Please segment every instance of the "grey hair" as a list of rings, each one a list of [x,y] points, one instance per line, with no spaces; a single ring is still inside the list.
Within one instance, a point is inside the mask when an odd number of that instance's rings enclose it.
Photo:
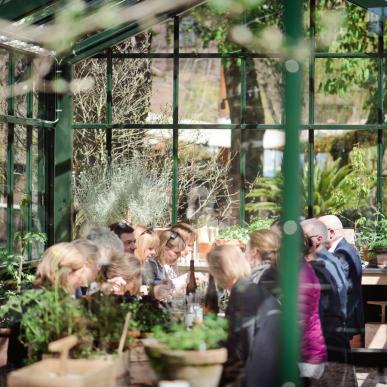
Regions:
[[[100,252],[101,256],[101,260],[100,264],[109,264],[112,256],[124,254],[124,247],[123,243],[119,237],[115,233],[104,227],[92,227],[89,231],[86,238],[95,244],[98,248]]]
[[[309,236],[311,235],[309,234],[314,234],[318,235],[322,237],[322,243],[326,242],[328,239],[328,230],[325,224],[319,220],[314,218],[312,219],[307,219],[301,222],[301,225],[305,233]]]

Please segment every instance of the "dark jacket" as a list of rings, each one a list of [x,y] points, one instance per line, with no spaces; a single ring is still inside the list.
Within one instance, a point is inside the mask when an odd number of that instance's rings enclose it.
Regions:
[[[327,347],[328,361],[341,362],[346,362],[348,354],[349,346],[348,340],[344,334],[344,330],[345,318],[342,312],[340,300],[335,279],[326,268],[325,261],[321,259],[317,259],[310,262],[320,282],[321,290],[320,297],[319,312],[325,343]]]
[[[240,278],[234,285],[231,290],[228,306],[226,312],[226,316],[229,322],[229,337],[227,342],[228,356],[228,360],[225,366],[220,385],[225,386],[231,385],[233,386],[245,384],[245,367],[249,358],[252,357],[256,358],[258,354],[252,355],[252,349],[254,341],[258,332],[260,332],[260,338],[264,338],[269,342],[273,342],[278,335],[277,333],[273,336],[262,330],[263,328],[267,329],[266,318],[269,312],[278,313],[278,301],[267,292],[262,286],[254,284],[248,278]],[[270,368],[268,362],[254,365],[254,370],[257,374],[263,376]],[[268,359],[277,357],[276,346],[272,345],[265,349]],[[273,356],[269,355],[273,350]],[[274,368],[277,364],[271,364]]]
[[[346,324],[347,334],[350,339],[355,335],[364,333],[364,315],[361,286],[362,274],[362,269],[360,257],[355,247],[343,238],[336,247],[334,254],[343,262],[349,285],[348,291],[347,310],[347,319]]]

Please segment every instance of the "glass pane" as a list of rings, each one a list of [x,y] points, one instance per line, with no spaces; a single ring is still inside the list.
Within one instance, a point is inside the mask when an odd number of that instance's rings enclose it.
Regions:
[[[154,26],[145,32],[131,37],[120,43],[112,47],[114,53],[173,53],[173,21],[169,20],[168,22],[162,23]]]
[[[162,124],[170,122],[172,117],[173,69],[173,60],[167,59],[128,59],[124,60],[116,59],[113,62],[113,122],[119,122],[142,123],[155,123]]]
[[[315,172],[314,181],[315,197],[314,210],[315,215],[330,214],[336,214],[340,216],[345,227],[353,228],[355,220],[361,215],[368,216],[376,210],[376,176],[377,166],[376,143],[376,131],[315,131]]]
[[[320,51],[348,53],[373,52],[377,52],[377,25],[375,18],[366,10],[349,2],[343,2],[338,5],[333,2],[327,2],[319,1],[317,4],[316,13],[317,49]]]
[[[27,223],[26,211],[22,211],[22,202],[25,197],[26,191],[26,146],[27,142],[26,129],[21,126],[15,126],[15,151],[14,174],[14,183],[15,181],[14,190],[14,228],[15,232],[22,231],[26,231]],[[17,243],[14,243],[14,249],[18,248]]]
[[[106,122],[106,59],[97,58],[99,59],[87,59],[74,65],[74,71],[73,75],[75,79],[90,79],[92,83],[92,87],[88,89],[81,91],[75,93],[73,106],[74,110],[74,122],[95,123]]]
[[[280,60],[265,58],[267,59],[255,59],[251,61],[247,58],[246,65],[246,90],[247,94],[246,101],[246,123],[263,123],[267,124],[280,123],[282,114],[282,72]]]
[[[179,42],[180,52],[184,53],[193,52],[204,53],[233,52],[240,49],[235,43],[228,39],[233,22],[231,22],[230,16],[225,13],[219,14],[212,10],[206,3],[190,10],[182,15],[180,21]]]
[[[355,59],[316,59],[315,82],[316,87],[315,108],[315,123],[321,123],[354,124],[377,123],[377,110],[376,106],[377,100],[377,64],[375,60]]]
[[[138,223],[156,226],[164,226],[170,224],[171,208],[171,179],[172,167],[171,146],[172,130],[157,130],[159,129],[137,132],[129,127],[125,129],[113,130],[113,137],[112,160],[110,170],[105,156],[92,163],[79,163],[75,174],[74,199],[76,210],[75,234],[78,235],[80,230],[87,224],[94,224],[106,226],[114,222],[126,220],[134,224]]]
[[[0,140],[2,145],[0,148],[0,248],[6,247],[7,235],[6,224],[7,220],[7,216],[6,212],[7,208],[7,197],[6,193],[7,191],[6,187],[7,171],[7,130],[5,124],[0,123]]]
[[[7,101],[6,97],[7,95],[6,91],[7,81],[8,70],[7,66],[8,62],[8,52],[5,50],[0,48],[0,69],[1,67],[0,76],[0,90],[1,88],[0,97],[0,114],[7,114]]]
[[[223,124],[236,123],[240,123],[240,64],[235,60],[230,60],[223,62],[219,59],[184,59],[180,60],[179,119],[180,123],[219,123]]]
[[[256,218],[275,217],[279,215],[281,209],[282,181],[282,163],[284,144],[284,132],[280,130],[247,130],[245,139],[247,146],[243,147],[246,149],[246,178],[247,186],[246,211],[246,219],[249,223]]]
[[[29,60],[25,57],[17,55],[15,59],[15,115],[17,116],[26,117],[27,113],[27,108],[26,103],[27,99],[26,96],[26,90],[23,85],[28,79],[28,72]]]
[[[235,223],[234,217],[240,216],[236,196],[231,194],[235,188],[239,192],[239,187],[232,187],[233,182],[230,169],[231,165],[230,151],[231,147],[231,130],[215,129],[206,130],[202,129],[195,130],[179,130],[179,220],[200,226],[218,226],[219,223],[224,224]]]

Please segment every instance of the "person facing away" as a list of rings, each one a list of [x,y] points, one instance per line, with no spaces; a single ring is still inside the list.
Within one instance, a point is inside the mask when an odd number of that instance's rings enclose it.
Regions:
[[[230,295],[225,317],[229,320],[229,335],[226,346],[228,350],[228,359],[224,368],[220,386],[236,386],[240,385],[269,387],[277,385],[278,344],[276,346],[278,335],[277,329],[279,316],[279,306],[277,300],[261,286],[253,283],[249,278],[251,273],[250,266],[240,249],[234,245],[215,246],[208,254],[207,259],[210,273],[221,288],[230,290]],[[264,361],[259,357],[265,351]],[[256,384],[257,379],[260,383]]]
[[[342,266],[338,258],[326,249],[326,245],[328,237],[328,231],[326,226],[320,221],[316,219],[307,219],[301,223],[304,233],[310,238],[314,245],[316,257],[324,261],[326,268],[334,279],[340,299],[340,305],[341,311],[345,319],[347,313],[347,299],[348,283]]]
[[[277,269],[277,264],[280,245],[280,236],[276,233],[270,230],[256,230],[250,234],[249,240],[246,247],[245,255],[251,267],[251,277],[252,282],[261,284],[264,287],[277,298],[279,295],[279,291]]]
[[[362,269],[360,256],[355,247],[346,240],[343,235],[343,227],[339,218],[333,215],[327,215],[317,218],[328,228],[328,240],[327,238],[328,251],[332,253],[339,258],[348,282],[347,305],[346,326],[347,338],[352,339],[354,335],[364,334],[364,315],[361,284],[362,276]]]
[[[112,231],[119,237],[122,242],[124,246],[124,252],[127,253],[134,254],[136,249],[136,241],[134,233],[134,230],[129,224],[122,222],[118,223],[114,223],[109,226],[109,229]]]
[[[302,243],[303,241],[302,249],[303,247],[300,272],[299,299],[299,313],[301,329],[301,357],[299,365],[301,377],[306,378],[320,379],[324,371],[325,362],[327,357],[326,347],[323,335],[319,313],[320,293],[320,283],[312,267],[307,259],[313,249],[313,245],[308,237],[303,236]]]

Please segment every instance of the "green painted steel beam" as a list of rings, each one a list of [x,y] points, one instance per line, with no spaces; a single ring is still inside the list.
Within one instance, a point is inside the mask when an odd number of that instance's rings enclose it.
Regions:
[[[384,0],[348,0],[349,2],[366,9],[379,8],[387,8],[386,5],[386,1]]]
[[[178,197],[179,185],[178,178],[179,166],[178,143],[178,135],[179,131],[178,127],[179,117],[179,16],[174,16],[173,35],[174,44],[173,73],[173,140],[172,148],[173,156],[172,185],[172,225],[178,222],[178,214],[179,202]]]
[[[379,26],[378,47],[379,58],[378,59],[378,123],[382,125],[385,121],[384,114],[384,84],[385,80],[384,69],[384,59],[382,55],[384,51],[384,21],[382,17],[379,17]],[[381,213],[383,212],[383,157],[384,153],[383,140],[383,129],[378,129],[377,138],[377,204],[378,212]]]
[[[298,371],[299,350],[300,340],[298,314],[298,286],[300,251],[300,236],[299,223],[301,204],[299,149],[299,128],[301,119],[302,101],[302,62],[297,59],[296,53],[302,37],[302,0],[295,0],[291,1],[284,1],[284,18],[286,42],[288,49],[288,54],[284,60],[284,75],[285,147],[283,161],[284,186],[282,203],[283,203],[281,218],[283,223],[283,229],[282,244],[279,267],[282,298],[281,328],[280,337],[281,348],[280,355],[280,385],[293,386],[299,384]]]
[[[7,249],[10,253],[13,249],[14,235],[14,187],[15,183],[14,174],[15,144],[15,132],[14,123],[8,123],[7,128],[7,205]],[[13,53],[9,52],[7,84],[9,88],[9,94],[7,100],[7,111],[8,115],[13,115],[15,112],[15,97],[14,93],[15,73],[15,58]]]
[[[55,129],[54,138],[54,177],[53,206],[54,228],[53,232],[54,238],[54,243],[71,240],[72,236],[72,169],[73,147],[73,141],[72,120],[73,116],[72,103],[72,94],[68,92],[61,95],[57,95],[57,112],[58,122]],[[72,78],[72,66],[67,63],[63,63],[58,69],[58,75],[66,81],[70,82]]]
[[[57,122],[53,121],[49,121],[31,118],[32,117],[18,117],[8,114],[10,115],[0,115],[0,122],[6,123],[10,123],[16,125],[29,126],[45,128],[53,128]]]
[[[243,57],[255,59],[263,59],[267,58],[280,60],[281,56],[277,53],[261,53],[243,52],[224,53],[198,53],[194,52],[190,53],[180,53],[179,57],[182,59],[218,59],[241,58]],[[327,58],[332,59],[377,59],[380,55],[377,53],[343,53],[321,52],[315,51],[315,58],[323,59]],[[112,58],[127,59],[160,58],[173,59],[173,53],[159,53],[155,52],[149,53],[122,53],[114,52]],[[105,58],[108,56],[103,53],[98,53],[92,57],[95,58]],[[383,58],[387,57],[387,51],[382,54]]]
[[[246,186],[246,133],[244,129],[240,129],[240,133],[239,138],[240,142],[239,155],[239,159],[240,163],[239,168],[240,178],[239,207],[240,205],[239,222],[241,227],[245,227],[245,216],[246,194],[245,190]],[[246,57],[247,56],[243,55],[240,60],[241,66],[241,84],[240,107],[240,121],[242,128],[246,122],[247,80],[246,79]],[[244,11],[242,18],[242,24],[246,25],[246,14]]]
[[[33,126],[27,126],[26,129],[27,133],[26,140],[26,176],[25,193],[28,199],[26,215],[26,231],[31,233],[32,229],[32,199],[33,191],[32,193],[33,185],[32,187],[33,161]],[[33,118],[33,91],[29,90],[26,96],[26,114],[28,118]],[[32,251],[30,242],[27,246],[27,252],[28,260],[32,259],[31,253]],[[31,69],[31,63],[28,66],[28,77],[30,77],[32,72]]]
[[[114,28],[108,29],[94,35],[75,44],[70,55],[65,59],[71,63],[75,63],[81,60],[94,55],[124,40],[129,37],[145,31],[155,25],[163,22],[186,10],[202,3],[203,3],[203,0],[193,0],[183,5],[178,5],[171,3],[170,10],[158,15],[152,15],[152,11],[150,8],[150,16],[143,19],[122,24]]]
[[[73,129],[106,129],[108,128],[125,130],[136,129],[158,130],[159,129],[173,129],[174,125],[172,124],[149,124],[127,123],[114,123],[110,125],[103,123],[73,123],[72,125]],[[179,130],[190,129],[209,129],[213,130],[222,129],[240,129],[240,128],[252,130],[266,130],[270,129],[277,130],[283,130],[284,126],[280,124],[203,124],[178,124],[177,126]],[[381,129],[387,129],[387,124],[366,124],[362,125],[352,124],[304,124],[300,126],[300,130],[307,130],[311,129],[316,130],[347,130],[351,131],[356,130],[364,130],[371,131]]]
[[[56,0],[28,0],[30,1],[22,0],[11,0],[4,4],[5,5],[0,5],[0,14],[2,19],[13,20],[18,20],[33,13],[34,12],[54,2]]]
[[[113,68],[112,49],[108,48],[107,52],[106,75],[106,123],[111,126],[113,119],[113,100],[112,96],[113,82]],[[112,127],[107,127],[106,130],[106,147],[107,157],[109,169],[110,169],[112,157]]]
[[[308,84],[309,88],[309,108],[308,121],[309,125],[313,125],[315,120],[315,56],[314,58],[316,44],[315,43],[315,0],[310,0],[309,28],[310,44],[309,67],[309,80]],[[307,183],[308,189],[308,218],[312,218],[314,216],[313,212],[314,202],[314,158],[315,154],[314,149],[314,133],[313,129],[309,129],[308,138],[308,179]]]

